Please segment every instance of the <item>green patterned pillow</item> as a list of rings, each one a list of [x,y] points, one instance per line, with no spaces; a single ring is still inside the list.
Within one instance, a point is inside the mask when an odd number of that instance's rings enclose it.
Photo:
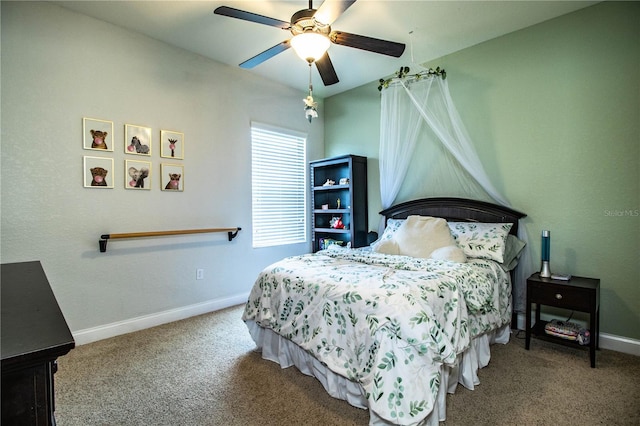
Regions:
[[[510,233],[507,237],[504,255],[504,259],[503,266],[507,271],[513,270],[517,265],[522,251],[526,245],[526,243]]]
[[[448,222],[452,235],[456,241],[456,243],[464,252],[467,257],[471,258],[488,259],[503,263],[507,236],[512,227],[512,223],[490,223],[468,222]]]
[[[386,227],[381,237],[377,240],[371,243],[372,250],[377,252],[382,246],[382,244],[392,239],[395,233],[405,220],[403,219],[387,219]]]

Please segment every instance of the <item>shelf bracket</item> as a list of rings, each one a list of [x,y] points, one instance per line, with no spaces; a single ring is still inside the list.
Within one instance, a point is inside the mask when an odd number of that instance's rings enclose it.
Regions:
[[[235,231],[228,231],[228,240],[231,241],[236,237],[238,233],[241,229],[240,227],[237,227]]]

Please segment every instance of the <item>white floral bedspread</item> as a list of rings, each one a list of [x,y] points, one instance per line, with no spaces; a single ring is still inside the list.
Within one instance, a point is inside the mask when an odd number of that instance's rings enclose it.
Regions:
[[[507,276],[498,265],[490,261],[474,261],[464,264],[381,254],[369,251],[332,248],[316,253],[287,258],[268,267],[260,274],[251,292],[243,317],[288,338],[309,352],[334,372],[361,384],[366,394],[370,410],[389,422],[400,424],[419,424],[432,410],[440,384],[439,369],[441,364],[453,365],[458,353],[464,350],[476,335],[504,324],[510,320],[510,287]]]

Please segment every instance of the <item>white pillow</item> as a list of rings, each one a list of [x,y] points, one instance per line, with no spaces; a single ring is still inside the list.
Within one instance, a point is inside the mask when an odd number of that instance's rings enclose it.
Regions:
[[[398,245],[396,241],[392,237],[391,239],[387,239],[377,244],[373,250],[379,253],[393,255],[399,255],[400,253]]]
[[[433,251],[430,256],[432,259],[444,261],[449,261],[459,263],[467,263],[467,258],[462,249],[456,245],[452,245],[439,248]]]
[[[429,258],[433,251],[442,247],[456,245],[455,241],[445,219],[426,216],[418,216],[414,215],[407,218],[400,226],[393,237],[397,243],[399,250],[399,254],[419,258]]]
[[[512,227],[512,223],[491,223],[469,222],[448,222],[449,227],[457,245],[463,250],[465,255],[470,258],[476,258],[494,260],[503,264],[507,236]]]

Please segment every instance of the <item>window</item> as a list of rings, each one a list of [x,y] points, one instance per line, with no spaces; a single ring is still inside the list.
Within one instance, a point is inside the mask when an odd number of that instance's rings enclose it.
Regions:
[[[252,209],[253,247],[263,247],[306,242],[306,135],[257,123],[251,123],[252,152]]]

